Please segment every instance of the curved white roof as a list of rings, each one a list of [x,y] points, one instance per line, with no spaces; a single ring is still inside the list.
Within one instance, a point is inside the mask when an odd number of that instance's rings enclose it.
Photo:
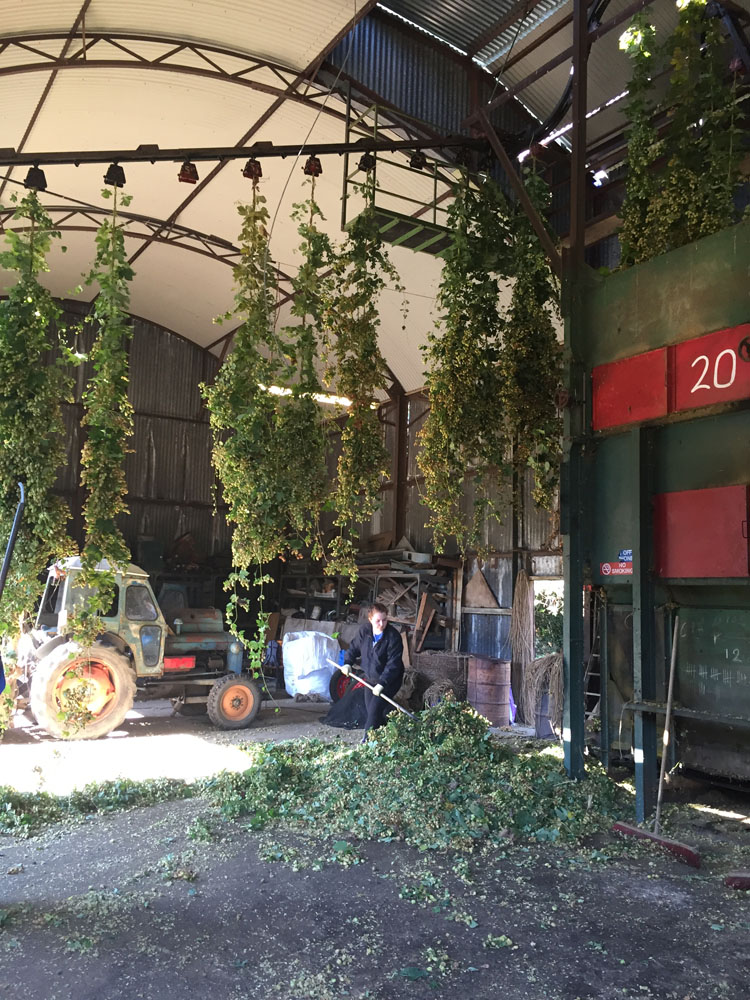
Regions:
[[[252,0],[165,0],[157,5],[148,0],[24,0],[0,0],[0,143],[27,153],[134,149],[141,144],[156,144],[163,149],[232,146],[262,141],[286,144],[344,141],[344,105],[332,96],[323,107],[323,95],[307,83],[322,59],[373,5],[372,0]],[[197,163],[201,180],[195,187],[177,181],[178,163],[124,163],[127,193],[132,195],[126,242],[136,273],[131,288],[131,312],[176,332],[220,354],[225,329],[212,322],[233,304],[231,265],[239,226],[236,205],[249,196],[250,183],[241,176],[243,160],[227,161],[210,181],[205,180],[218,163]],[[100,197],[106,165],[48,166],[40,156],[49,189],[42,195],[63,235],[51,254],[45,283],[56,296],[91,301],[95,286],[71,295],[92,262],[95,230],[108,204]],[[388,296],[383,310],[382,341],[388,364],[408,391],[424,384],[420,346],[434,319],[434,295],[441,264],[427,255],[395,247],[393,255],[412,303],[406,336],[402,333],[400,312]],[[292,205],[306,196],[301,161],[266,159],[261,187],[275,220],[270,247],[277,265],[289,276],[298,267],[296,225],[289,220]],[[344,160],[327,156],[316,190],[330,233],[339,239]],[[416,173],[383,169],[380,180],[415,197],[431,198],[432,182]],[[26,168],[0,168],[0,202],[7,207],[11,192],[22,192]],[[11,276],[0,273],[0,293],[6,292]]]

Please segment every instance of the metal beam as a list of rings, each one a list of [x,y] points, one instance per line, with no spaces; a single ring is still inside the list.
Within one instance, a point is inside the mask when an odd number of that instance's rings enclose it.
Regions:
[[[586,130],[588,37],[587,25],[588,13],[586,0],[574,0],[574,22],[572,110],[572,136],[570,206],[570,263],[575,276],[584,262]]]
[[[133,149],[16,152],[15,150],[0,149],[0,166],[38,165],[45,166],[121,163],[143,163],[197,161],[221,161],[217,170],[230,161],[252,157],[265,159],[295,157],[299,155],[341,155],[348,152],[387,152],[410,151],[417,149],[434,150],[457,148],[468,148],[484,151],[487,145],[484,140],[458,135],[451,135],[440,138],[393,140],[362,137],[350,142],[276,145],[266,141],[241,146],[160,148],[156,145],[145,144]]]
[[[118,210],[118,216],[130,225],[122,230],[126,237],[140,240],[153,239],[157,242],[201,255],[233,268],[241,259],[241,248],[227,240],[173,223],[157,237],[153,235],[163,227],[163,220]],[[105,207],[74,205],[45,205],[45,210],[52,218],[54,230],[64,232],[97,232],[103,220],[111,218],[111,210]],[[14,219],[15,207],[0,209],[0,234],[10,227],[15,232],[22,232],[31,227],[21,226]],[[277,280],[291,285],[292,277],[276,266]]]
[[[322,51],[315,56],[304,70],[298,74],[285,90],[240,138],[235,145],[237,149],[245,147],[250,140],[285,102],[295,93],[300,85],[307,80],[313,70],[339,43],[375,6],[377,0],[366,0],[358,11],[329,42]],[[202,180],[174,211],[170,216],[168,222],[175,221],[179,216],[202,192],[223,169],[228,161],[223,161],[216,166],[203,181]],[[128,262],[132,264],[148,247],[149,243],[145,243]]]
[[[52,70],[51,82],[59,72],[112,69],[148,70],[194,76],[242,87],[276,97],[284,95],[295,78],[295,70],[230,50],[194,42],[174,36],[146,36],[127,33],[97,33],[87,36],[82,47],[71,53],[54,56],[27,44],[28,35],[2,40],[5,53],[15,48],[23,58],[0,67],[0,77]],[[311,93],[292,93],[286,99],[320,109],[327,92],[321,90]],[[222,57],[247,61],[247,68],[229,72],[216,61]],[[329,105],[323,110],[327,114],[343,120],[343,112]],[[61,37],[57,33],[30,37],[49,43]],[[148,43],[149,56],[138,54],[137,45]],[[100,52],[105,46],[116,49],[117,57],[113,58],[110,51],[106,56]],[[164,52],[153,54],[153,45],[164,45]],[[267,82],[269,73],[278,79],[278,85]],[[39,60],[29,61],[29,52],[39,56]]]
[[[574,50],[572,45],[531,74],[479,109],[472,112],[462,123],[462,127],[468,127],[478,122],[480,109],[486,114],[506,103],[519,93],[552,70],[573,58]],[[636,0],[617,15],[586,35],[589,45],[613,30],[649,4],[653,0]]]
[[[479,109],[477,113],[477,119],[485,133],[496,156],[503,168],[540,241],[549,259],[551,268],[558,278],[562,276],[562,260],[555,244],[544,223],[530,199],[523,183],[483,109]]]
[[[572,22],[573,15],[569,14],[556,24],[540,35],[534,34],[534,38],[528,46],[511,57],[502,65],[501,72],[504,73],[508,71],[519,62],[528,56],[543,44]]]
[[[494,23],[472,42],[467,51],[470,57],[474,56],[500,35],[509,27],[513,25],[518,21],[523,21],[534,8],[539,4],[540,0],[517,0],[503,17],[497,19]]]
[[[23,149],[36,123],[57,76],[57,69],[54,69],[50,75],[19,143],[19,151]],[[79,27],[83,21],[91,0],[84,0],[74,24],[66,36],[60,55],[60,59],[64,57],[74,38]],[[4,192],[8,178],[4,178],[0,187],[0,198]]]

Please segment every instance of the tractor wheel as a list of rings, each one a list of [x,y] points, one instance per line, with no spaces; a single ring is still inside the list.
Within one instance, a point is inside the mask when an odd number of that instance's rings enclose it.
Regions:
[[[77,643],[69,642],[55,648],[37,666],[32,676],[30,688],[30,708],[39,725],[51,735],[57,738],[70,740],[93,739],[106,735],[120,725],[133,704],[135,693],[135,678],[128,659],[111,647],[93,645],[87,653]]]
[[[210,688],[207,705],[208,714],[213,724],[219,728],[228,730],[246,728],[254,720],[260,708],[261,700],[261,693],[256,683],[248,677],[230,674],[221,678]]]
[[[341,670],[336,670],[332,675],[329,684],[329,692],[332,702],[336,703],[345,695],[351,680],[350,676],[345,675]]]
[[[329,692],[332,702],[336,703],[350,690],[363,686],[355,675],[345,675],[340,670],[336,670],[332,676],[329,685]]]

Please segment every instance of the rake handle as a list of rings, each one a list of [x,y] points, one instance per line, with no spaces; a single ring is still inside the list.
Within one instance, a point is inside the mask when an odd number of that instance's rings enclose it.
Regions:
[[[404,708],[388,696],[381,692],[378,696],[382,698],[388,703],[402,713],[406,715],[411,719],[416,721],[416,716]],[[374,688],[369,682],[357,674],[356,678],[359,683],[361,683],[372,692]],[[341,668],[341,665],[328,658],[329,663],[339,669]]]

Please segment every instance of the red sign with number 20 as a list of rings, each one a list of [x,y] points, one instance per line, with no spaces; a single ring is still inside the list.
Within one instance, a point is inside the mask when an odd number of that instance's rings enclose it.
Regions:
[[[669,347],[671,355],[669,368],[673,374],[671,380],[672,398],[669,408],[672,412],[750,397],[750,323],[723,330]]]

